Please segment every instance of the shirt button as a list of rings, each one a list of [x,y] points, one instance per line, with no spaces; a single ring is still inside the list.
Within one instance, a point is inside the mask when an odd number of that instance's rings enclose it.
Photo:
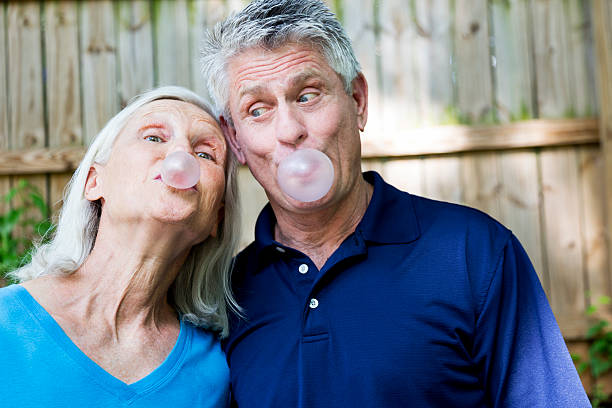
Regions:
[[[284,248],[280,247],[276,247],[276,250],[281,253],[285,253],[287,251]]]
[[[306,274],[308,271],[309,270],[308,265],[304,264],[301,264],[298,269],[299,273],[304,274]]]
[[[314,309],[318,307],[319,303],[317,299],[316,298],[312,298],[310,301],[309,307],[312,309]]]

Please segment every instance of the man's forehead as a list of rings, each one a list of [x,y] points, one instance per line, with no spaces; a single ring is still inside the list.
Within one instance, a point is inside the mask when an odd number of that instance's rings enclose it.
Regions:
[[[230,78],[230,86],[241,95],[248,93],[255,93],[264,89],[269,81],[281,78],[290,85],[302,82],[315,77],[322,77],[328,74],[331,68],[321,53],[312,47],[301,45],[287,45],[282,47],[271,50],[260,48],[251,48],[244,51],[231,58],[228,62],[228,71]]]

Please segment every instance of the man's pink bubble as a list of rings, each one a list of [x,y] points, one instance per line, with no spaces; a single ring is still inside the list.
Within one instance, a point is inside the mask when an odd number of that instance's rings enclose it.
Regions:
[[[161,177],[163,182],[169,186],[179,189],[187,189],[196,185],[199,179],[200,168],[196,159],[190,154],[184,151],[178,150],[167,155],[162,164],[161,171]]]
[[[333,165],[329,157],[320,151],[309,148],[297,150],[286,157],[280,162],[277,171],[277,181],[282,191],[289,196],[299,201],[306,202],[316,201],[326,195],[332,186],[334,179],[334,170]]]

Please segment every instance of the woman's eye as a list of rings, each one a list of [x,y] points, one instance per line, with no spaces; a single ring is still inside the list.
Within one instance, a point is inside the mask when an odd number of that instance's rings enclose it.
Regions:
[[[266,109],[262,107],[258,108],[257,108],[250,111],[250,115],[253,117],[258,117],[262,115],[266,112]]]
[[[163,139],[161,137],[152,135],[150,135],[145,137],[145,140],[157,143],[159,143],[163,142]]]
[[[303,103],[307,102],[313,99],[316,95],[315,93],[305,93],[307,94],[300,95],[298,99],[298,102]]]
[[[204,152],[199,152],[195,154],[201,158],[214,161],[214,159],[212,155],[208,153]]]

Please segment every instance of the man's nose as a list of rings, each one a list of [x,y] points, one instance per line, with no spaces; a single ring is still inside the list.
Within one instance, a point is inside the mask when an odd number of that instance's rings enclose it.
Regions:
[[[302,143],[306,139],[307,131],[304,124],[302,115],[289,105],[281,105],[278,109],[277,118],[276,135],[277,139],[282,143],[296,146]]]

